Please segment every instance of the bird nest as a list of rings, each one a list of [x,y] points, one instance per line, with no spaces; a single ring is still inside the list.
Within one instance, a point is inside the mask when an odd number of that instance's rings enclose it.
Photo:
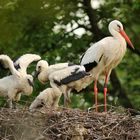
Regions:
[[[140,120],[139,115],[135,116],[132,116],[129,110],[127,110],[120,108],[115,108],[110,109],[107,113],[97,113],[92,110],[85,111],[78,109],[71,109],[61,108],[57,110],[50,109],[46,108],[38,112],[31,113],[26,109],[14,109],[0,108],[0,139],[3,140],[116,140],[120,139],[121,140],[140,140]]]

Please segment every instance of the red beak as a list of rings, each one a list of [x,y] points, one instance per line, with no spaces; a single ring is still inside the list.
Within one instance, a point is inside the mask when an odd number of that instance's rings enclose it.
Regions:
[[[135,49],[132,43],[127,35],[124,30],[120,30],[119,32],[125,39],[130,46],[134,49]]]

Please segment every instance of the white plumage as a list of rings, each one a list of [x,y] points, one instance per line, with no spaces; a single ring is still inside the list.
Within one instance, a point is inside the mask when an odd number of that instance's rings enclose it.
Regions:
[[[123,25],[117,20],[113,20],[115,21],[110,22],[109,26],[109,30],[112,36],[108,37],[107,37],[92,45],[83,55],[81,59],[81,66],[82,64],[85,68],[87,72],[91,73],[94,80],[95,80],[94,84],[95,100],[96,107],[96,111],[98,111],[97,104],[97,91],[98,93],[97,85],[97,81],[100,74],[102,73],[106,76],[105,81],[104,90],[104,94],[105,112],[106,110],[106,99],[107,85],[108,77],[110,76],[111,70],[117,66],[119,64],[123,57],[126,51],[126,40],[133,49],[134,47],[133,45],[127,36],[123,29]]]
[[[87,86],[87,83],[91,82],[91,76],[90,76],[85,72],[85,68],[82,66],[76,65],[72,65],[68,63],[62,63],[51,65],[49,66],[47,62],[47,61],[42,60],[40,61],[39,61],[36,67],[36,74],[35,74],[38,78],[41,83],[46,83],[49,79],[50,81],[50,83],[54,90],[58,92],[62,92],[64,95],[64,103],[65,105],[70,101],[69,96],[70,92],[72,89],[76,89],[79,93],[79,91]],[[85,81],[87,82],[82,82]]]
[[[38,79],[41,83],[45,84],[49,79],[48,80],[49,75],[55,71],[60,70],[69,66],[71,64],[67,63],[62,63],[51,65],[49,65],[47,61],[43,60],[40,60],[37,64],[36,69],[35,76],[39,78]]]
[[[68,84],[72,82],[74,82],[88,75],[90,75],[86,73],[85,70],[84,66],[76,65],[72,65],[74,66],[70,66],[66,68],[59,70],[56,71],[51,73],[49,76],[49,78],[50,82],[54,82],[59,85],[63,85]]]
[[[14,62],[14,66],[17,67],[18,67],[18,71],[21,73],[26,75],[27,73],[27,68],[30,64],[31,63],[35,61],[38,61],[42,58],[38,55],[34,54],[27,54],[23,55]]]
[[[21,93],[25,94],[26,95],[30,95],[32,93],[33,89],[33,79],[32,75],[26,74],[25,75],[26,71],[25,70],[23,74],[22,71],[22,67],[24,70],[24,65],[21,65],[23,66],[19,68],[19,71],[15,69],[13,61],[11,60],[9,56],[5,55],[0,55],[0,61],[2,61],[8,68],[9,66],[10,72],[11,70],[12,75],[4,77],[5,78],[0,79],[0,96],[8,97],[8,102],[10,107],[12,108],[12,101],[19,101],[20,99]],[[36,57],[33,54],[28,54],[28,58],[29,59],[33,57],[35,58],[27,61],[28,64],[29,64],[34,61],[40,60],[41,59],[37,54]],[[25,59],[20,58],[16,61],[20,62],[19,65],[24,63],[27,69],[27,65]],[[26,55],[25,53],[24,58]],[[29,56],[30,55],[30,58]]]
[[[56,89],[50,88],[48,88],[46,89],[41,92],[40,93],[35,99],[32,103],[29,108],[30,111],[34,111],[36,109],[40,107],[46,106],[47,107],[56,108],[60,105],[58,105],[60,98],[62,94],[62,92],[58,92],[54,90]]]
[[[9,56],[5,55],[0,55],[0,60],[2,63],[4,68],[9,68],[12,74],[15,75],[20,76],[20,73],[15,69],[13,61],[11,60]]]
[[[91,82],[91,76],[85,72],[85,68],[82,66],[76,65],[72,65],[74,66],[70,66],[66,68],[56,71],[49,75],[49,78],[51,86],[55,89],[59,91],[60,90],[64,95],[64,105],[67,106],[70,101],[70,93],[72,89],[74,89],[78,91],[79,93],[79,91],[87,86],[87,83]],[[85,81],[84,83],[83,85],[83,81]]]

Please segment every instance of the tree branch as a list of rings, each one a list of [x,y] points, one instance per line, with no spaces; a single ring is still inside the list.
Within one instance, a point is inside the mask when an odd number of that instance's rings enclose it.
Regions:
[[[91,27],[91,32],[93,33],[97,33],[96,36],[93,37],[97,40],[96,41],[101,39],[101,38],[105,37],[105,34],[98,28],[97,24],[99,20],[96,15],[96,11],[91,7],[91,0],[83,0],[83,3],[85,7],[83,8],[85,8],[85,12],[86,12],[89,18],[89,20],[92,26]]]

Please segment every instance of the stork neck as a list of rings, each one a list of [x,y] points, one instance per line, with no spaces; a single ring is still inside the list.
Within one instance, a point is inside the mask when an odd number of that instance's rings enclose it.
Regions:
[[[111,29],[113,30],[110,30],[111,35],[115,38],[113,39],[117,39],[121,45],[122,46],[126,47],[126,42],[124,38],[120,33],[115,30]]]
[[[9,61],[9,68],[12,74],[14,75],[18,75],[19,72],[16,70],[12,61]]]
[[[124,38],[120,33],[115,31],[114,34],[112,34],[114,38],[118,40],[120,42],[121,46],[125,46],[126,48],[126,42]],[[115,34],[115,32],[116,32],[116,33]]]

